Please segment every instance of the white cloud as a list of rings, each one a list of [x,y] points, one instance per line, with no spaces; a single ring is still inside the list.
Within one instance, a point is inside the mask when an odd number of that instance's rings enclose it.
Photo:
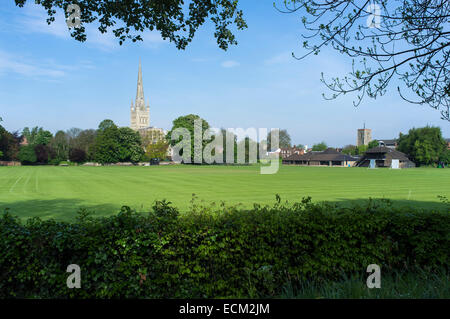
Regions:
[[[92,61],[83,60],[76,64],[65,65],[58,63],[52,59],[43,59],[36,61],[26,57],[0,50],[0,76],[4,74],[16,74],[33,78],[43,78],[49,80],[56,80],[64,77],[71,71],[76,70],[81,68],[88,69],[94,68]]]
[[[0,74],[5,73],[14,73],[30,77],[42,77],[59,78],[65,76],[65,71],[61,69],[57,68],[52,68],[48,66],[42,65],[40,66],[33,63],[21,61],[16,55],[13,55],[0,51]]]
[[[229,61],[225,61],[221,63],[221,66],[225,68],[230,68],[235,67],[240,65],[240,63],[236,61],[232,60],[227,60]]]

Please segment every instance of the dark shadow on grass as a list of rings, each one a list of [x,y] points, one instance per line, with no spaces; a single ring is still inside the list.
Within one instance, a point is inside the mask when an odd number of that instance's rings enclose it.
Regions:
[[[102,204],[94,205],[86,204],[82,199],[55,199],[53,200],[30,200],[18,201],[11,203],[0,202],[0,214],[8,209],[11,215],[17,216],[23,220],[32,217],[39,217],[42,219],[53,219],[61,221],[74,221],[77,216],[77,212],[81,209],[84,208],[91,212],[93,217],[105,217],[118,214],[122,205],[110,204]],[[404,207],[408,208],[434,210],[450,211],[450,203],[440,202],[437,198],[437,201],[394,200],[388,200],[380,198],[373,198],[376,204],[385,205],[391,205],[398,208]],[[357,205],[364,207],[369,205],[369,199],[365,198],[353,199],[341,198],[331,201],[316,201],[312,198],[313,203],[328,202],[326,203],[336,204],[341,207],[349,207]],[[209,206],[212,201],[205,200],[203,203],[201,198],[197,198],[197,203],[202,205]],[[132,207],[130,208],[140,212],[149,210],[142,207]],[[251,209],[253,203],[241,206],[242,210]],[[288,203],[292,204],[296,202],[301,202],[301,197],[297,200],[289,200]],[[274,202],[266,205],[272,206],[276,203],[274,194]],[[230,207],[233,204],[225,202]],[[187,209],[180,209],[181,213]],[[280,202],[285,202],[282,197]]]
[[[438,197],[436,201],[423,201],[411,200],[403,199],[405,200],[382,198],[373,198],[371,199],[377,203],[387,205],[385,204],[390,203],[393,207],[400,208],[406,207],[407,208],[423,209],[446,210],[450,209],[450,202],[444,203],[446,202],[439,201]],[[357,205],[360,206],[367,206],[369,202],[369,198],[347,199],[349,198],[338,198],[337,200],[327,201],[320,201],[323,202],[334,203],[342,207],[348,207]],[[314,198],[312,198],[312,199],[314,203]]]
[[[110,204],[86,205],[84,201],[80,199],[54,199],[52,200],[30,200],[18,201],[11,203],[0,202],[0,212],[3,213],[7,209],[12,216],[17,216],[23,220],[32,217],[39,217],[42,219],[50,219],[50,218],[61,221],[74,221],[77,215],[77,212],[82,208],[86,208],[87,210],[92,212],[92,217],[102,217],[117,214],[120,210],[119,206]]]

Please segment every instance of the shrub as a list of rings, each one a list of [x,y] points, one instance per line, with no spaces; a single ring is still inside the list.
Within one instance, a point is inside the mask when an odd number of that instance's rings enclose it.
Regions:
[[[53,158],[55,159],[52,159],[47,163],[51,165],[57,166],[61,163],[60,159]]]
[[[280,295],[286,282],[294,283],[306,280],[330,280],[342,278],[343,275],[364,274],[368,265],[374,263],[380,265],[383,271],[404,271],[415,266],[429,270],[447,268],[449,264],[450,238],[450,216],[448,211],[420,210],[412,208],[395,208],[385,201],[370,201],[363,205],[344,207],[328,204],[312,204],[309,198],[294,204],[283,203],[278,197],[275,206],[256,206],[247,210],[237,207],[196,205],[194,201],[190,210],[182,215],[166,201],[156,202],[150,213],[137,213],[125,206],[118,215],[105,218],[92,218],[86,210],[80,211],[77,220],[70,223],[32,218],[23,223],[5,211],[0,220],[0,297],[83,298],[191,298],[218,297],[271,297]],[[82,289],[68,289],[65,282],[69,274],[65,272],[68,264],[77,264],[81,267]]]
[[[69,157],[70,161],[78,163],[81,163],[86,161],[87,156],[85,151],[81,149],[74,148],[69,151]]]

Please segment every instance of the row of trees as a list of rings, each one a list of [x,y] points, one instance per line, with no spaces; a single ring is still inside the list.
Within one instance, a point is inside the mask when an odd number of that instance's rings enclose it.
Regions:
[[[185,128],[190,132],[191,163],[195,162],[196,152],[202,151],[216,138],[213,134],[209,140],[203,140],[201,150],[194,149],[194,124],[196,120],[200,120],[202,124],[202,136],[210,127],[209,123],[197,115],[191,114],[174,119],[172,129],[167,133],[166,138],[155,141],[147,138],[127,127],[117,127],[111,119],[102,121],[97,130],[89,129],[85,130],[74,128],[64,131],[59,131],[54,135],[41,127],[24,128],[22,132],[9,132],[0,125],[0,160],[12,161],[17,160],[25,164],[52,164],[56,165],[64,161],[80,163],[91,161],[102,163],[133,162],[148,161],[152,158],[163,160],[167,158],[169,144],[174,146],[182,139],[172,139],[173,132],[178,128]],[[401,133],[398,142],[398,150],[408,155],[410,159],[418,165],[431,165],[441,163],[450,164],[450,151],[439,127],[427,127],[421,128],[413,128],[406,134]],[[233,141],[234,162],[237,162],[238,150],[243,148],[245,152],[245,163],[251,162],[250,149],[259,150],[260,144],[248,137],[238,141],[238,136],[222,128],[222,161],[227,163],[227,137]],[[367,145],[356,146],[352,145],[346,145],[341,152],[351,155],[363,155],[368,149],[378,146],[378,141],[374,140]],[[280,147],[291,147],[291,138],[286,130],[279,130]],[[312,146],[312,151],[324,151],[329,147],[324,141]],[[267,149],[271,150],[271,131],[267,137]],[[255,160],[259,160],[259,151]],[[212,156],[216,155],[213,148]]]
[[[243,148],[244,150],[243,158],[246,163],[250,163],[254,160],[258,161],[260,157],[259,150],[260,144],[248,136],[238,141],[238,136],[232,132],[222,128],[220,131],[222,137],[222,141],[217,141],[222,149],[220,150],[221,154],[216,154],[216,148],[212,148],[211,153],[211,158],[217,159],[216,162],[229,163],[228,157],[232,158],[235,164],[238,162],[238,150]],[[201,149],[194,148],[195,142],[195,121],[199,121],[201,124],[201,135],[204,136],[206,131],[211,128],[208,122],[197,115],[193,114],[185,115],[174,120],[172,129],[167,133],[166,138],[172,147],[176,145],[182,141],[182,137],[177,138],[173,135],[176,130],[181,128],[186,129],[190,135],[190,146],[190,163],[199,163],[197,159],[201,159],[201,163],[205,163],[205,158],[199,155],[204,153],[205,148],[210,147],[211,143],[216,140],[219,136],[218,134],[211,134],[210,139],[204,139],[197,145],[202,145]],[[233,143],[233,155],[228,154],[227,139]],[[290,138],[286,130],[283,130],[283,136],[285,143],[290,143]],[[257,150],[256,157],[252,158],[250,150],[253,149]],[[183,156],[183,150],[181,150],[179,155]],[[267,137],[270,142],[270,132]],[[267,149],[270,149],[270,145],[268,142]],[[282,134],[280,130],[280,136]]]
[[[80,163],[91,161],[102,163],[133,162],[148,161],[152,158],[156,157],[162,160],[166,158],[168,144],[163,140],[156,143],[141,138],[140,134],[127,127],[117,127],[112,120],[103,120],[97,129],[89,129],[85,130],[74,128],[65,131],[59,130],[55,135],[39,126],[31,129],[27,127],[23,129],[22,133],[16,132],[10,133],[0,125],[0,160],[19,161],[26,165],[37,164],[52,164],[56,165],[64,161]]]

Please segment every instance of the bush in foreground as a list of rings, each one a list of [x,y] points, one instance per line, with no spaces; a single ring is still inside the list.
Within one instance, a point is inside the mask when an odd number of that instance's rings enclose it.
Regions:
[[[365,204],[346,207],[324,203],[312,204],[309,198],[293,205],[279,201],[272,207],[255,205],[253,209],[248,210],[222,205],[205,207],[194,203],[189,212],[181,214],[166,201],[156,202],[150,213],[137,213],[125,206],[117,216],[105,218],[91,218],[86,211],[81,211],[76,222],[71,223],[33,218],[23,223],[6,212],[0,219],[0,297],[39,298],[188,298],[221,297],[275,297],[284,295],[286,287],[296,287],[305,282],[330,282],[354,275],[367,276],[366,269],[369,264],[379,264],[383,274],[397,272],[404,273],[414,269],[424,269],[429,273],[440,271],[448,272],[450,244],[450,215],[448,211],[419,210],[411,208],[395,208],[387,201],[369,201]],[[70,263],[81,266],[81,289],[67,289],[67,267]]]

